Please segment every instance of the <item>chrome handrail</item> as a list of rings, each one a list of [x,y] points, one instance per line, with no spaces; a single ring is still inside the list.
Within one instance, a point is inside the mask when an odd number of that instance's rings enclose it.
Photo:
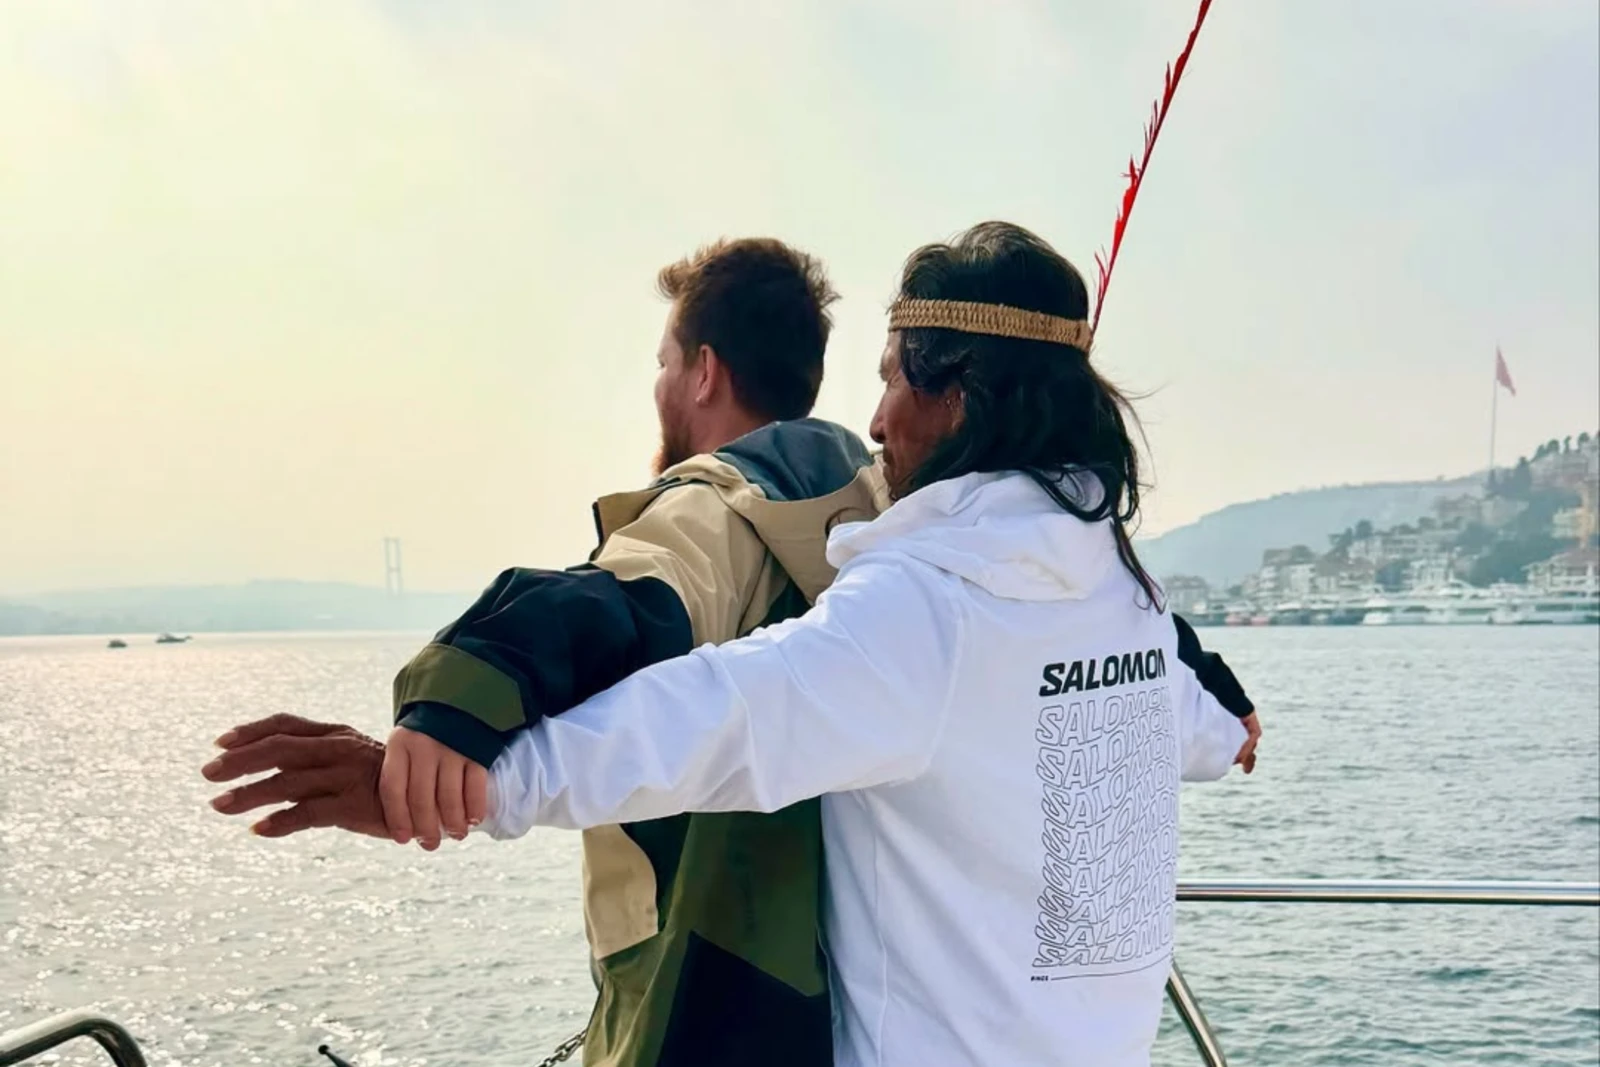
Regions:
[[[10,1067],[75,1039],[87,1037],[98,1043],[117,1067],[147,1067],[146,1061],[133,1037],[117,1023],[88,1011],[69,1011],[0,1035],[0,1067]]]
[[[1502,881],[1359,880],[1304,879],[1298,880],[1180,880],[1176,898],[1181,902],[1326,903],[1344,904],[1367,903],[1600,907],[1600,883]],[[1227,1067],[1226,1057],[1189,984],[1174,961],[1167,985],[1168,997],[1199,1052],[1205,1067]]]
[[[1511,881],[1348,880],[1306,879],[1273,881],[1253,880],[1183,880],[1178,883],[1177,900],[1191,902],[1393,903],[1586,906],[1600,906],[1600,883]]]
[[[1195,1042],[1203,1061],[1210,1067],[1226,1067],[1226,1057],[1216,1036],[1204,1014],[1197,999],[1175,960],[1172,965],[1167,985],[1167,993],[1177,1013]]]

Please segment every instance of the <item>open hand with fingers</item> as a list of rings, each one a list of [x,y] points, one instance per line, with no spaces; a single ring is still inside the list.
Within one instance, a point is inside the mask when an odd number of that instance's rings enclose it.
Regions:
[[[348,726],[317,722],[281,713],[233,729],[216,740],[223,752],[201,769],[204,777],[216,783],[271,771],[278,773],[236,788],[213,799],[212,807],[225,814],[240,814],[270,805],[291,804],[255,822],[251,831],[265,837],[282,837],[311,828],[334,827],[377,837],[392,838],[378,790],[386,752],[382,743]]]

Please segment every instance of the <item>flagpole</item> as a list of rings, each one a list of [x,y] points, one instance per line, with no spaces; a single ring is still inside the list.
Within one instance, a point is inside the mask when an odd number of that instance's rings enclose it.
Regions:
[[[1500,389],[1498,371],[1499,350],[1497,345],[1497,362],[1491,376],[1492,401],[1491,406],[1491,426],[1489,440],[1489,485],[1493,487],[1495,480],[1495,454],[1498,394]]]

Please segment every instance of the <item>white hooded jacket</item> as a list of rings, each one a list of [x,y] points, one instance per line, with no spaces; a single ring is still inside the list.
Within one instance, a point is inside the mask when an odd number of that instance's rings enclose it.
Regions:
[[[521,735],[493,766],[489,833],[510,838],[538,825],[584,828],[696,811],[774,810],[822,795],[826,876],[824,945],[830,959],[837,1067],[939,1067],[945,1065],[1145,1067],[1156,1033],[1173,942],[1179,782],[1224,776],[1247,735],[1178,659],[1173,620],[1151,608],[1118,558],[1109,523],[1088,524],[1061,510],[1030,477],[989,473],[941,482],[906,497],[872,522],[838,527],[827,553],[840,574],[808,614],[733,642],[656,665]]]

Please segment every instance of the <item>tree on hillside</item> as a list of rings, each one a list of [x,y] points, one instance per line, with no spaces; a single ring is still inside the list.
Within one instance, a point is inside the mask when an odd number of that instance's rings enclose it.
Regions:
[[[1377,569],[1375,576],[1375,581],[1384,591],[1395,592],[1403,588],[1410,562],[1409,560],[1395,560],[1385,564]]]
[[[1547,450],[1547,455],[1555,455],[1560,453],[1560,440],[1552,438],[1548,441],[1546,446]]]
[[[1521,458],[1517,464],[1500,482],[1497,495],[1512,499],[1526,499],[1533,486],[1532,468],[1527,458]]]
[[[1559,540],[1552,535],[1552,519],[1557,512],[1577,505],[1580,499],[1576,493],[1558,489],[1546,488],[1527,492],[1527,506],[1499,531],[1483,553],[1475,560],[1466,577],[1471,584],[1483,586],[1502,581],[1517,583],[1525,580],[1525,570],[1529,565],[1543,561],[1572,546],[1572,542]]]
[[[1562,544],[1547,534],[1532,536],[1497,542],[1473,564],[1467,575],[1467,581],[1474,586],[1487,586],[1497,582],[1524,582],[1526,567],[1550,558],[1562,549]]]
[[[1566,454],[1572,452],[1572,446],[1573,438],[1569,435],[1563,440],[1562,454]]]
[[[1474,522],[1465,527],[1457,537],[1454,543],[1454,547],[1465,554],[1475,555],[1487,549],[1495,540],[1495,535],[1486,525]]]
[[[1356,540],[1369,540],[1374,534],[1374,528],[1372,522],[1367,519],[1362,519],[1356,525],[1354,529],[1354,536]]]
[[[1579,434],[1577,439],[1577,443],[1580,450],[1587,448],[1591,440],[1591,434],[1586,431]]]
[[[1546,488],[1531,493],[1528,498],[1528,506],[1511,521],[1510,535],[1519,538],[1530,538],[1550,533],[1553,519],[1556,513],[1569,508],[1580,506],[1582,500],[1577,493],[1555,488]]]

